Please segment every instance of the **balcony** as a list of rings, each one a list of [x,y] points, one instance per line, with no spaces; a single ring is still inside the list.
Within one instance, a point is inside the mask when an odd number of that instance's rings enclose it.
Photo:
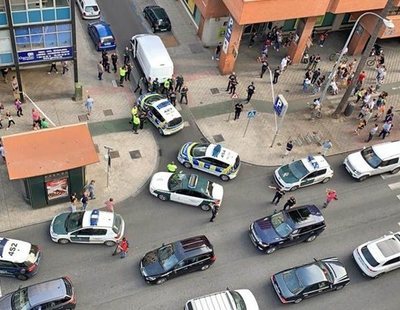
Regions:
[[[367,11],[383,9],[388,1],[386,0],[331,0],[330,7],[329,5],[328,11],[335,14],[355,12]],[[395,7],[400,5],[400,0],[395,0],[394,3]]]

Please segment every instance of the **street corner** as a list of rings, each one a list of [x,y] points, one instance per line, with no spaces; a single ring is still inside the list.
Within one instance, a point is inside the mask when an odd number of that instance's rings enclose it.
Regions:
[[[112,197],[116,203],[120,202],[137,193],[144,186],[155,170],[158,164],[158,147],[155,138],[150,130],[140,130],[139,134],[135,134],[131,131],[125,131],[100,135],[92,137],[97,148],[100,162],[87,167],[87,181],[96,180],[96,203],[100,208],[104,207],[103,202]],[[108,159],[108,150],[104,147],[112,148],[110,151],[110,162]],[[107,171],[109,171],[108,186],[107,185]]]

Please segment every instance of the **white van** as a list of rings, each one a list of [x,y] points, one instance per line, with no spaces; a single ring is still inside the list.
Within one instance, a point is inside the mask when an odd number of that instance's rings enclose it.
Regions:
[[[96,19],[100,18],[100,9],[96,1],[97,0],[76,0],[76,2],[81,13],[83,19]]]
[[[132,50],[133,58],[136,58],[147,80],[150,77],[153,82],[157,77],[160,84],[162,83],[167,79],[171,78],[174,70],[173,63],[163,43],[159,37],[155,35],[145,34],[140,34],[132,37],[130,41]]]
[[[395,142],[390,142],[378,144],[364,148],[363,150],[348,155],[344,161],[344,165],[347,171],[355,178],[359,181],[363,181],[371,176],[389,172],[393,174],[400,172],[400,141],[393,141]]]
[[[192,299],[187,302],[184,309],[187,310],[238,310],[242,309],[255,310],[259,310],[259,307],[255,298],[251,291],[247,289],[241,289],[237,290],[228,290]]]

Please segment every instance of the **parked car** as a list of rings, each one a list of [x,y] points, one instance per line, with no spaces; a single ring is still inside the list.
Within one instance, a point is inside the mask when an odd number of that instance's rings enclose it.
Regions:
[[[143,11],[144,16],[145,18],[149,23],[153,32],[162,31],[171,31],[171,23],[169,18],[167,14],[163,8],[159,6],[155,5],[151,6],[146,6]]]
[[[395,233],[389,233],[389,234],[374,240],[366,242],[356,248],[353,252],[353,257],[359,267],[363,273],[365,275],[372,278],[376,278],[383,274],[394,270],[400,268],[400,231]]]
[[[193,174],[174,173],[164,172],[159,172],[154,174],[151,180],[149,188],[151,194],[159,198],[160,200],[165,201],[170,200],[189,205],[201,207],[202,210],[207,211],[211,210],[211,205],[220,205],[223,197],[223,187],[200,176]]]
[[[0,237],[0,275],[3,276],[15,277],[20,280],[26,280],[30,278],[36,274],[39,268],[41,257],[41,252],[38,246],[31,244],[27,242],[13,239],[5,238]]]
[[[299,188],[319,183],[327,183],[333,176],[333,171],[324,157],[320,155],[314,156],[311,155],[301,159],[282,166],[275,170],[274,177],[276,184],[285,191],[293,191]]]
[[[152,284],[160,284],[165,282],[166,280],[192,272],[201,270],[202,271],[206,270],[214,263],[216,259],[213,248],[207,237],[203,235],[189,238],[167,244],[163,244],[161,247],[147,253],[142,259],[140,263],[140,268],[141,274],[147,283]]]
[[[231,290],[227,290],[192,299],[187,302],[184,310],[259,310],[258,304],[254,296],[250,290],[246,289]]]
[[[83,19],[96,19],[100,18],[100,9],[96,1],[97,0],[76,0],[77,6],[80,12]]]
[[[344,166],[351,176],[359,181],[363,181],[369,177],[374,175],[378,175],[384,173],[388,173],[397,174],[400,170],[400,141],[392,141],[394,142],[389,142],[377,144],[365,148],[352,154],[348,155],[344,161]]]
[[[316,205],[305,205],[286,210],[282,210],[271,215],[257,220],[250,225],[249,232],[250,239],[252,242],[259,250],[269,254],[273,253],[277,249],[297,244],[303,242],[312,242],[324,231],[326,227],[324,217]]]
[[[314,262],[282,271],[275,274],[270,278],[275,291],[282,303],[299,303],[305,298],[309,298],[330,291],[339,290],[349,284],[350,280],[343,264],[336,257],[332,257],[319,260],[315,260]]]
[[[24,288],[20,288],[14,292],[7,294],[0,298],[0,310],[60,310],[75,309],[76,303],[76,294],[70,278],[66,277],[60,278],[32,285]]]
[[[111,30],[110,25],[102,21],[96,21],[98,22],[89,23],[88,26],[88,32],[94,44],[97,51],[100,51],[115,50],[117,47],[115,38]]]
[[[104,244],[107,246],[113,246],[123,238],[125,225],[123,218],[118,213],[102,211],[95,209],[89,211],[67,212],[59,214],[53,218],[50,227],[50,235],[53,241],[62,244],[66,244],[71,242],[76,243],[91,243]]]

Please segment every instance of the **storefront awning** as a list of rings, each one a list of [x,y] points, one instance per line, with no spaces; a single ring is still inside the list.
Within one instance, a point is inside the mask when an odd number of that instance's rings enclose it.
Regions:
[[[5,149],[6,163],[10,180],[21,179],[64,171],[80,167],[99,162],[99,158],[94,145],[87,123],[71,125],[28,132],[1,137]]]

